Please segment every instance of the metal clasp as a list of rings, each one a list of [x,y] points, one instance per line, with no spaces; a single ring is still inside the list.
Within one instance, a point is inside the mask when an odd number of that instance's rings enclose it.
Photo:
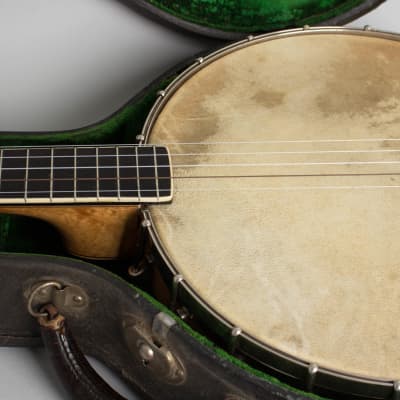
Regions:
[[[151,328],[152,329],[148,329],[139,322],[131,324],[125,323],[126,337],[128,345],[132,353],[136,360],[142,363],[143,367],[152,370],[154,376],[167,383],[178,385],[183,383],[186,378],[186,372],[182,363],[167,345],[167,336],[169,331],[177,322],[165,312],[161,312],[154,317]]]
[[[48,281],[44,282],[40,282],[33,287],[29,295],[27,307],[30,314],[35,318],[46,317],[47,313],[37,311],[45,304],[53,304],[56,308],[64,311],[68,311],[85,309],[88,305],[88,296],[80,287],[74,286],[65,286],[61,283],[57,281]]]

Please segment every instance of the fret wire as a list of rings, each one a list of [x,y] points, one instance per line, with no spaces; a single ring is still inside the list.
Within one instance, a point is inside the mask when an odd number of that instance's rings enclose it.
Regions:
[[[115,147],[116,151],[116,155],[117,173],[117,195],[119,201],[120,199],[120,173],[119,156],[119,146],[117,146]]]
[[[1,149],[0,154],[0,192],[1,190],[2,174],[3,158],[3,149]]]
[[[156,146],[153,146],[154,160],[155,177],[156,187],[157,200],[159,200],[160,196],[159,190],[158,173],[158,169],[156,153]]]
[[[77,147],[74,147],[74,168],[73,166],[74,172],[74,180],[73,185],[74,183],[73,193],[74,197],[74,201],[77,201]]]
[[[138,163],[139,163],[138,153],[138,149],[136,145],[135,149],[136,163],[137,180],[138,198],[140,202],[141,195],[140,182],[139,167]]]
[[[25,189],[24,198],[25,202],[27,201],[28,191],[28,181],[29,163],[29,148],[27,148],[26,151],[26,164],[25,181]]]
[[[100,196],[99,195],[99,162],[98,151],[98,147],[95,148],[96,164],[96,190],[97,198],[98,200]]]
[[[50,201],[54,200],[53,199],[53,181],[54,179],[53,175],[54,159],[54,147],[51,147],[51,152],[50,159],[51,163],[50,168]]]

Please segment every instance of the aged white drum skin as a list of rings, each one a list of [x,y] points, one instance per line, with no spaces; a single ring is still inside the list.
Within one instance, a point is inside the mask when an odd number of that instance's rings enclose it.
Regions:
[[[152,206],[150,212],[162,244],[176,268],[204,301],[231,323],[263,343],[306,361],[346,373],[378,378],[398,379],[400,375],[400,66],[400,42],[378,35],[316,32],[308,35],[296,34],[274,40],[257,41],[215,60],[184,82],[166,103],[151,130],[149,142],[169,145],[174,166],[174,199],[170,205]]]

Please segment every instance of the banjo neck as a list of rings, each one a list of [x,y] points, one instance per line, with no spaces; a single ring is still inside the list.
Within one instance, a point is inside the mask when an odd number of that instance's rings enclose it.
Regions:
[[[172,200],[172,173],[169,153],[166,147],[141,145],[103,145],[101,146],[65,146],[0,148],[0,213],[5,214],[18,215],[40,219],[54,226],[61,234],[66,250],[70,253],[82,258],[108,260],[115,259],[132,260],[135,254],[140,222],[139,208],[140,204],[165,203]]]
[[[132,145],[103,145],[101,146],[64,146],[0,148],[0,205],[43,204],[77,204],[100,203],[114,204],[125,203],[133,204],[150,203],[162,203],[170,201],[172,197],[171,167],[170,158],[167,148],[162,146]]]

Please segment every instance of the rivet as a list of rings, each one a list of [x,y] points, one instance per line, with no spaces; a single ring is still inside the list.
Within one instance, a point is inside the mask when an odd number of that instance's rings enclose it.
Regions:
[[[79,304],[83,303],[83,299],[84,300],[82,296],[80,295],[77,295],[73,296],[73,301],[78,304]]]
[[[204,60],[204,58],[202,57],[200,57],[195,60],[200,64],[202,64]]]
[[[309,30],[310,28],[310,26],[308,25],[304,25],[303,28],[303,30]]]
[[[161,90],[157,92],[157,96],[161,97],[165,97],[166,93],[164,90]]]
[[[252,35],[248,35],[247,38],[248,41],[252,41],[254,38],[254,36]]]
[[[142,360],[146,362],[149,362],[153,360],[154,356],[154,351],[148,344],[142,343],[139,348],[139,354]]]
[[[372,26],[368,25],[365,25],[364,27],[364,31],[371,31],[373,29]]]
[[[140,134],[138,135],[136,135],[136,140],[141,141],[145,139],[144,135]]]

